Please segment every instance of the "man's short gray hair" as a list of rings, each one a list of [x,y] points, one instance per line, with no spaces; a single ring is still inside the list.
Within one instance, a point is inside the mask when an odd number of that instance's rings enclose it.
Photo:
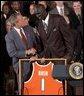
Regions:
[[[19,13],[14,13],[16,14],[12,14],[6,21],[6,25],[9,21],[14,27],[16,22],[17,16],[22,15]]]

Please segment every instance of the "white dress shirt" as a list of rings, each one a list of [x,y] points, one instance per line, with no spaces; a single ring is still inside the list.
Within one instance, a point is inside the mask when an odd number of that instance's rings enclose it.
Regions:
[[[4,13],[3,15],[6,20],[7,16],[6,13],[5,15]]]
[[[49,14],[48,14],[46,18],[44,18],[46,19],[41,21],[44,22],[45,22],[47,26],[48,26]]]
[[[17,32],[22,39],[22,37],[20,31],[20,29],[15,27],[14,28]],[[22,30],[22,32],[26,38],[26,36],[24,32],[23,28],[21,28]]]
[[[49,17],[49,13],[44,21],[43,19],[42,21],[44,26],[44,29],[46,32],[47,35],[47,30]]]
[[[61,8],[62,10],[64,15],[64,6],[61,7],[57,6],[57,11],[58,9],[59,14],[61,14]]]

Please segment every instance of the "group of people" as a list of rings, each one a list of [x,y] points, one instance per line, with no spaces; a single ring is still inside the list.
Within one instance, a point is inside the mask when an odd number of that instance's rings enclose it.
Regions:
[[[82,64],[82,57],[81,55],[83,54],[82,47],[83,33],[82,14],[82,5],[80,1],[72,1],[72,7],[69,7],[68,4],[64,3],[64,1],[50,1],[49,3],[46,1],[38,1],[38,3],[33,2],[32,4],[31,2],[28,8],[30,8],[28,10],[29,14],[24,12],[25,11],[21,10],[21,3],[18,1],[12,1],[11,3],[9,2],[4,3],[2,7],[1,18],[1,28],[2,44],[3,42],[1,49],[2,47],[2,51],[4,46],[5,50],[5,53],[2,52],[3,56],[2,63],[7,64],[4,66],[8,66],[7,63],[8,63],[13,66],[15,74],[16,74],[17,80],[18,82],[18,62],[20,58],[30,58],[31,61],[32,61],[38,58],[63,58],[67,59],[67,64],[71,64],[71,61],[80,61]],[[23,77],[23,81],[25,81],[29,79],[32,71],[32,66],[31,62],[25,62],[24,63]],[[7,58],[6,59],[6,60],[3,59]],[[24,5],[23,8],[25,7]],[[10,9],[11,6],[11,11]]]

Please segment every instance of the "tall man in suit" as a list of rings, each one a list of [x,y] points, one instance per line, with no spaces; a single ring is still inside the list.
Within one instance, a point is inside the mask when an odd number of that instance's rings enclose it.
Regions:
[[[43,43],[44,49],[42,53],[38,55],[42,56],[40,57],[49,58],[65,58],[67,59],[67,63],[71,63],[70,62],[72,59],[74,47],[74,42],[72,34],[70,30],[70,28],[63,17],[61,15],[57,14],[49,14],[45,11],[45,7],[43,5],[39,4],[38,4],[36,8],[36,14],[39,19],[37,27],[37,29],[39,33],[41,39]],[[61,62],[56,62],[59,63]]]
[[[73,45],[73,40],[71,32],[69,32],[70,30],[64,18],[58,14],[49,14],[45,11],[45,7],[43,5],[39,4],[38,4],[36,9],[37,9],[36,13],[38,18],[39,18],[37,29],[40,35],[40,37],[42,40],[44,47],[43,56],[45,57],[52,58],[57,57],[59,58],[64,57],[68,59],[70,59],[72,57],[73,53],[73,47],[74,43]],[[47,26],[46,29],[44,26],[44,22]]]
[[[17,80],[18,78],[18,62],[20,58],[26,58],[28,54],[29,55],[31,54],[34,55],[36,51],[33,46],[34,43],[35,45],[35,38],[31,38],[33,37],[28,33],[33,30],[29,29],[31,28],[23,28],[25,29],[21,28],[24,26],[24,20],[22,15],[18,13],[14,14],[9,18],[11,18],[14,25],[14,26],[11,31],[10,33],[9,31],[5,37],[7,49],[9,56],[12,57],[13,66],[15,71],[17,75]],[[23,69],[23,81],[28,80],[30,74],[28,74],[31,70],[30,71],[31,64],[28,62],[24,62]]]

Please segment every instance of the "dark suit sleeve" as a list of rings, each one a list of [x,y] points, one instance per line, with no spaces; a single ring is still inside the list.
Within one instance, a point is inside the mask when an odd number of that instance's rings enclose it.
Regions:
[[[25,57],[25,50],[18,50],[16,47],[11,35],[9,36],[10,35],[6,35],[5,37],[7,50],[10,57],[14,57],[23,58]]]
[[[33,29],[34,28],[30,26],[26,27],[29,29],[27,29],[30,35],[30,40],[31,44],[29,45],[32,45],[35,49],[36,47],[36,41],[35,34]]]
[[[71,58],[73,54],[74,48],[74,41],[72,33],[72,31],[69,26],[66,22],[64,18],[62,17],[60,17],[59,21],[60,19],[59,24],[60,31],[64,40],[65,46],[67,50],[67,55],[65,57],[69,58],[70,57]]]

